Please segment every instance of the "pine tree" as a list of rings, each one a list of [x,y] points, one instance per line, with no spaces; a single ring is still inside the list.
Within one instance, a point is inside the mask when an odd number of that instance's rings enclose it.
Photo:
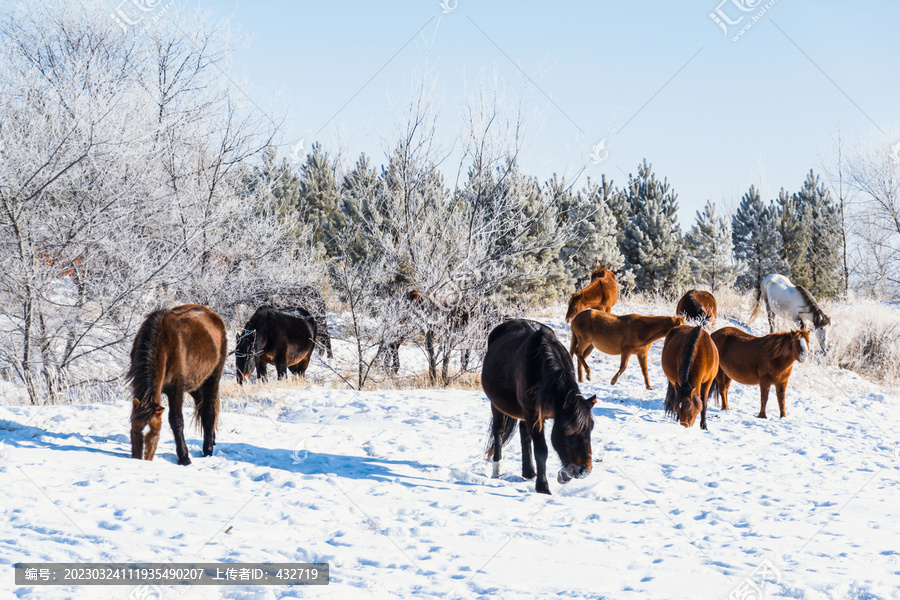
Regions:
[[[367,259],[371,250],[366,232],[364,228],[367,223],[371,223],[374,215],[377,211],[376,206],[380,182],[377,171],[370,165],[366,154],[361,154],[354,166],[344,177],[341,186],[341,219],[346,224],[357,227],[352,236],[347,232],[340,236],[344,241],[345,248],[340,249],[341,255],[356,264]]]
[[[807,258],[811,235],[810,221],[806,212],[804,203],[796,195],[792,196],[783,189],[779,192],[778,203],[779,227],[783,242],[783,257],[790,266],[791,279],[794,284],[810,287],[812,283],[810,269]]]
[[[341,196],[337,182],[334,167],[330,164],[328,154],[322,148],[321,143],[314,143],[301,168],[299,198],[296,206],[302,221],[313,227],[313,242],[325,249],[329,256],[339,256],[339,251],[335,242],[335,232],[341,229],[345,224],[340,210]]]
[[[741,204],[732,219],[732,232],[735,258],[747,266],[747,271],[738,278],[738,285],[746,289],[754,289],[759,291],[762,279],[776,272],[790,277],[790,267],[783,257],[783,243],[778,226],[777,208],[771,202],[768,207],[761,201],[759,193],[753,185],[749,190],[742,198]]]
[[[805,257],[809,267],[809,290],[817,296],[832,297],[839,295],[843,288],[843,282],[841,265],[842,249],[841,220],[839,210],[830,193],[820,182],[820,178],[811,169],[799,193],[794,196],[795,201],[802,206],[810,227],[810,240]]]
[[[693,279],[696,284],[708,286],[713,292],[721,288],[729,288],[733,287],[739,274],[743,271],[742,266],[734,263],[733,256],[734,247],[732,238],[731,227],[726,219],[718,215],[715,205],[711,201],[707,201],[704,211],[697,213],[696,221],[685,240],[690,262]]]
[[[646,160],[639,166],[637,177],[631,175],[624,194],[630,217],[625,226],[622,248],[626,267],[634,273],[636,287],[645,292],[659,292],[674,294],[682,287],[689,277],[689,270],[684,255],[684,249],[681,231],[677,221],[677,195],[672,192],[666,180],[660,182],[652,171],[652,166]]]

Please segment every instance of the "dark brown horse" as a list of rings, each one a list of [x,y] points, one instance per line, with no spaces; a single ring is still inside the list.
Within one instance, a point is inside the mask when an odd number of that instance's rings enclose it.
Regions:
[[[243,332],[238,335],[235,353],[237,383],[242,384],[255,369],[258,379],[263,380],[267,377],[267,364],[275,364],[278,379],[286,378],[288,370],[304,377],[313,350],[316,346],[317,328],[316,320],[304,309],[296,307],[289,312],[276,310],[270,306],[263,306],[258,308],[245,325]]]
[[[717,308],[714,296],[710,292],[693,289],[685,293],[679,301],[676,308],[676,315],[683,316],[687,321],[701,325],[701,326],[709,324],[714,327],[717,315]]]
[[[620,375],[624,372],[631,354],[636,354],[644,377],[646,389],[652,389],[649,380],[647,364],[647,356],[653,343],[665,336],[672,327],[683,325],[685,321],[683,317],[647,316],[632,314],[619,316],[594,309],[588,309],[578,314],[571,322],[571,337],[570,351],[578,360],[578,381],[583,382],[583,369],[587,371],[588,381],[592,372],[585,361],[595,347],[605,354],[621,355],[620,368],[609,384],[615,385]]]
[[[618,298],[618,289],[614,273],[604,267],[600,267],[593,272],[588,286],[572,295],[569,302],[565,321],[571,321],[573,317],[582,311],[589,308],[610,312]]]
[[[169,420],[174,435],[178,464],[189,466],[191,462],[183,431],[183,396],[186,391],[195,401],[195,419],[203,429],[203,456],[210,456],[213,452],[219,407],[219,384],[227,352],[226,330],[222,319],[207,307],[193,304],[188,304],[169,309],[158,310],[148,315],[138,331],[131,352],[131,363],[126,378],[130,380],[133,397],[131,420],[132,458],[152,460],[159,440],[163,408],[160,395],[166,394],[170,411]],[[149,432],[143,437],[143,429],[149,425]]]
[[[665,339],[662,354],[662,367],[669,382],[665,402],[665,413],[674,417],[685,427],[691,427],[699,413],[701,417],[700,429],[707,430],[706,416],[709,394],[716,395],[716,376],[719,366],[718,352],[708,333],[700,326],[681,325],[670,330]]]
[[[522,477],[528,479],[537,476],[536,492],[550,494],[546,474],[547,446],[544,434],[544,421],[551,417],[554,421],[550,440],[563,465],[556,480],[563,485],[573,478],[585,478],[592,469],[591,431],[594,423],[591,412],[596,396],[586,399],[581,394],[575,379],[571,358],[549,327],[533,321],[518,319],[505,322],[491,330],[482,371],[482,386],[491,403],[492,419],[486,456],[493,459],[493,477],[499,477],[502,448],[511,438],[518,422],[522,446]],[[537,466],[536,474],[532,458],[532,443]]]
[[[759,385],[761,403],[758,418],[766,418],[766,408],[770,386],[775,386],[779,407],[780,417],[786,417],[785,393],[794,361],[804,362],[809,354],[809,344],[810,332],[806,330],[799,330],[756,337],[734,327],[725,327],[714,332],[711,337],[718,349],[720,358],[717,379],[718,389],[721,396],[723,409],[729,409],[727,394],[732,380],[745,385]]]

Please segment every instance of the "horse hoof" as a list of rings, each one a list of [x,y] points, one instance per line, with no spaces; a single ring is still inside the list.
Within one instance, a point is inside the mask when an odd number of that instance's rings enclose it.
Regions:
[[[549,487],[550,486],[546,483],[541,484],[539,483],[536,487],[536,492],[539,493],[547,494],[549,495],[551,493]]]
[[[651,385],[647,385],[645,386],[647,390],[653,390],[653,389]]]
[[[536,474],[533,470],[528,472],[524,471],[523,470],[522,477],[527,480],[532,479],[536,476]]]
[[[757,415],[757,418],[765,419],[768,417],[764,414],[761,414]]]
[[[187,466],[192,464],[190,457],[185,457],[182,459],[178,459],[178,464],[183,466]]]

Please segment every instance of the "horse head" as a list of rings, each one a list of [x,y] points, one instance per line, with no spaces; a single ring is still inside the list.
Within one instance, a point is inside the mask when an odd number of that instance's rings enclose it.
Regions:
[[[792,358],[799,362],[804,362],[809,355],[809,344],[810,334],[808,330],[795,330],[791,332],[791,348]]]
[[[687,428],[692,427],[697,417],[701,413],[702,405],[698,391],[692,383],[689,382],[682,385],[679,385],[677,389],[670,383],[667,391],[667,395],[665,403],[665,409],[666,413],[672,414],[681,425]]]
[[[558,454],[563,466],[558,473],[557,480],[560,484],[564,484],[574,478],[578,479],[586,477],[592,471],[592,451],[590,438],[594,423],[591,412],[596,400],[596,395],[586,398],[573,389],[568,394],[560,409],[555,412],[553,429],[551,433],[551,443]]]
[[[238,335],[236,340],[235,355],[236,376],[238,384],[242,385],[245,378],[249,380],[250,375],[256,370],[257,364],[257,355],[258,355],[256,330],[245,330]]]

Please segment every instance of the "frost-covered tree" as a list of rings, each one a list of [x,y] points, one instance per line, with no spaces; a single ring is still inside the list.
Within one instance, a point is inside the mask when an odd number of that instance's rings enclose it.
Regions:
[[[808,261],[808,252],[810,247],[811,233],[810,219],[806,212],[806,205],[795,195],[791,195],[782,188],[777,201],[779,221],[779,230],[781,234],[783,243],[783,258],[790,265],[791,279],[794,284],[810,288],[812,283],[810,267]]]
[[[698,211],[695,222],[690,231],[685,237],[685,243],[691,266],[692,277],[695,284],[707,286],[713,291],[723,288],[730,288],[734,286],[738,275],[743,271],[742,266],[734,263],[733,254],[734,248],[730,224],[726,218],[718,215],[716,207],[711,201],[707,201],[703,211]]]
[[[751,186],[748,192],[743,196],[737,211],[732,219],[732,232],[735,258],[746,266],[747,270],[738,279],[738,285],[746,289],[754,289],[759,291],[762,279],[775,272],[790,277],[790,267],[783,258],[783,244],[778,225],[777,209],[772,202],[768,206],[763,203],[755,186]]]
[[[315,142],[300,169],[300,187],[296,206],[302,222],[312,227],[313,242],[323,247],[330,256],[335,256],[339,253],[334,240],[336,232],[346,226],[340,209],[341,201],[341,192],[338,184],[334,166],[330,161],[327,153],[319,142]]]
[[[33,403],[73,386],[118,380],[132,339],[144,313],[153,308],[183,302],[201,302],[226,315],[248,290],[303,281],[305,267],[315,271],[314,260],[296,261],[283,222],[248,208],[245,184],[246,166],[272,139],[265,116],[247,108],[220,75],[231,48],[225,25],[162,19],[143,30],[123,32],[100,4],[52,2],[14,7],[0,15],[0,195],[0,367],[25,384]]]
[[[830,297],[838,296],[843,289],[842,268],[842,223],[839,208],[830,193],[820,181],[820,177],[811,170],[808,174],[799,193],[794,195],[795,202],[801,206],[809,224],[810,239],[805,258],[809,268],[809,289],[816,295]]]
[[[672,191],[666,180],[659,181],[652,171],[652,166],[646,160],[638,167],[637,176],[631,175],[623,193],[630,217],[625,226],[624,239],[622,245],[626,268],[634,272],[636,287],[644,292],[676,293],[688,279],[689,270],[684,254],[682,235],[677,219],[677,195]]]
[[[617,273],[625,262],[618,245],[617,236],[617,222],[609,206],[610,197],[615,193],[611,181],[607,181],[604,174],[599,183],[588,180],[584,188],[568,195],[569,201],[563,212],[565,224],[571,225],[572,239],[561,250],[560,257],[573,279],[575,288],[581,288],[589,281],[591,273],[596,266],[603,265]]]

